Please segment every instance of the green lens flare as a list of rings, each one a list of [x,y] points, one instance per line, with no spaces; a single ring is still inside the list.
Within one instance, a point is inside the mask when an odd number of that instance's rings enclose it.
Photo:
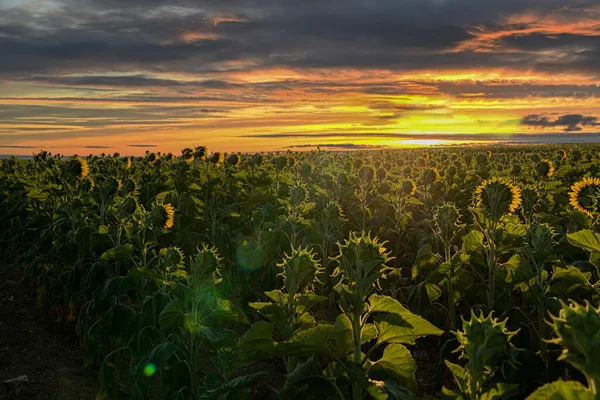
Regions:
[[[155,374],[157,370],[157,366],[153,363],[149,363],[145,365],[143,372],[145,376],[150,377],[154,375]]]

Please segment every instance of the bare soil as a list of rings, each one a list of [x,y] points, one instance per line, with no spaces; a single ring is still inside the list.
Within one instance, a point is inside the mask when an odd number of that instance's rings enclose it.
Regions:
[[[50,321],[37,310],[34,297],[29,285],[19,283],[21,276],[20,272],[2,262],[0,266],[0,399],[40,399],[85,400],[95,398],[96,372],[85,369],[83,365],[83,352],[78,340],[74,333]],[[26,374],[29,382],[22,385],[18,393],[8,388],[3,382]]]

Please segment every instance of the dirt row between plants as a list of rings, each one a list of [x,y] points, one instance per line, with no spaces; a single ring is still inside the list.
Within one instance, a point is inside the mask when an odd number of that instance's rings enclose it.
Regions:
[[[36,308],[35,301],[30,285],[19,283],[21,276],[20,272],[8,267],[6,263],[0,263],[0,399],[40,399],[85,400],[95,398],[95,372],[84,369],[82,348],[74,334],[65,330],[43,316]]]

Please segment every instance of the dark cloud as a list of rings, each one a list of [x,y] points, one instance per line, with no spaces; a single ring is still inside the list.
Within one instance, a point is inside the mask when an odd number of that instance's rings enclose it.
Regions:
[[[551,68],[535,51],[577,45],[579,49],[597,49],[598,38],[574,34],[550,35],[534,34],[504,37],[499,43],[508,49],[516,48],[532,51],[520,54],[500,49],[496,52],[453,51],[457,46],[476,37],[484,26],[486,31],[515,28],[515,24],[505,26],[494,23],[508,16],[528,11],[551,12],[568,10],[572,19],[584,18],[589,2],[572,0],[567,8],[562,1],[546,0],[506,1],[494,0],[479,2],[463,0],[419,0],[395,1],[329,0],[296,2],[232,0],[199,2],[146,0],[116,1],[71,1],[56,2],[58,7],[36,12],[23,8],[3,9],[0,24],[0,75],[11,76],[46,73],[61,74],[88,71],[178,71],[190,73],[217,71],[234,62],[244,61],[246,65],[233,68],[257,68],[271,66],[320,67],[392,68],[402,70],[477,67]],[[598,60],[598,54],[580,55],[581,61],[571,64],[575,70],[592,68],[591,60]],[[169,82],[150,82],[138,78],[121,78],[121,83],[162,85]]]
[[[522,125],[540,128],[542,129],[547,128],[561,128],[567,132],[583,130],[583,127],[596,127],[600,126],[600,122],[597,117],[591,116],[586,116],[579,114],[569,114],[558,116],[554,116],[531,114],[522,118],[521,123]]]

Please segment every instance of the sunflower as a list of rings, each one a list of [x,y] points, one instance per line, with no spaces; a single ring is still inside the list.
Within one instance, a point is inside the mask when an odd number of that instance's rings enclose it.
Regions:
[[[543,178],[544,177],[551,177],[554,175],[555,169],[554,163],[550,160],[544,159],[538,164],[537,169],[538,175]]]
[[[436,182],[440,179],[440,175],[439,172],[436,167],[431,167],[433,168],[429,168],[424,171],[422,177],[422,181],[424,185],[431,185]]]
[[[412,196],[416,193],[417,187],[415,183],[411,180],[406,180],[402,183],[401,188],[401,193],[404,195]]]
[[[148,217],[148,220],[151,226],[155,228],[160,228],[169,229],[173,227],[174,223],[174,214],[175,210],[171,204],[159,205],[154,206],[151,211]]]
[[[79,157],[78,156],[75,160],[75,166],[76,174],[79,179],[83,179],[87,176],[89,172],[89,168],[88,164],[86,160]]]
[[[132,157],[127,157],[126,162],[127,160],[127,169],[131,168],[132,164]]]
[[[567,158],[567,154],[565,150],[559,150],[558,154],[561,159],[565,160]]]
[[[591,217],[593,216],[593,212],[598,212],[597,198],[600,190],[600,178],[587,177],[575,183],[571,187],[571,192],[569,192],[569,204],[575,209],[585,213]]]
[[[489,150],[487,152],[488,157],[491,158],[492,156],[492,152],[493,151]]]
[[[428,152],[424,152],[423,157],[425,160],[429,160],[430,158],[430,154]]]
[[[515,212],[522,203],[521,192],[520,188],[501,178],[494,178],[483,181],[481,185],[475,190],[475,202],[476,206],[481,207],[485,210],[491,213],[492,219],[499,220],[505,214],[511,213]]]
[[[166,216],[166,221],[164,227],[165,229],[169,229],[173,227],[174,221],[174,215],[175,211],[173,206],[170,204],[166,204],[164,205],[164,209]]]

